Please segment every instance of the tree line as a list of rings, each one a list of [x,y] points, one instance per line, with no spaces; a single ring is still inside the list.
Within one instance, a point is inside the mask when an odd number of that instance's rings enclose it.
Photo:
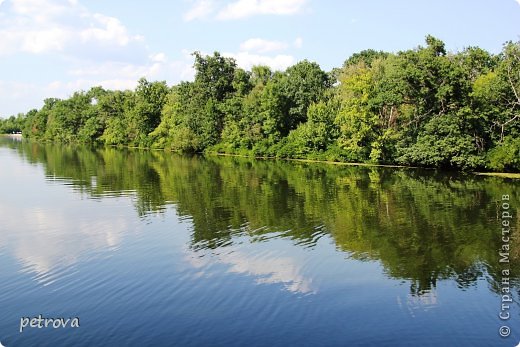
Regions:
[[[428,34],[425,46],[395,53],[367,50],[352,55],[341,67],[328,72],[323,71],[317,63],[304,60],[282,71],[272,71],[268,66],[253,66],[250,72],[237,67],[235,60],[216,53],[205,56],[198,52],[194,53],[195,79],[191,82],[182,82],[169,88],[165,81],[151,82],[141,78],[135,90],[113,91],[97,87],[75,93],[67,99],[45,99],[43,108],[1,121],[0,128],[3,132],[21,130],[25,137],[44,141],[75,142],[165,149],[182,152],[209,152],[285,158],[299,158],[348,162],[366,162],[467,170],[520,171],[520,42],[507,42],[499,54],[492,54],[478,47],[468,47],[459,52],[447,52],[442,41]]]

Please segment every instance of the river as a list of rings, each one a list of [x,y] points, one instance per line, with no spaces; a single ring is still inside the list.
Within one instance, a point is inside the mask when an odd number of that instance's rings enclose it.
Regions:
[[[520,340],[520,238],[513,237],[519,230],[520,192],[519,180],[421,169],[362,167],[228,157],[182,156],[158,151],[45,145],[3,137],[0,141],[0,343],[9,346],[515,346]],[[24,324],[38,317],[45,319],[71,319],[68,325],[59,327]],[[77,319],[78,326],[71,326],[72,319]]]

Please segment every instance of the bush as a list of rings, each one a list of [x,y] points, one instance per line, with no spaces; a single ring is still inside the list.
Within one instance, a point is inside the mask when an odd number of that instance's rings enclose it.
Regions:
[[[507,136],[504,140],[495,147],[488,152],[487,156],[487,160],[486,167],[493,170],[504,171],[520,171],[520,138],[515,138],[512,136]]]

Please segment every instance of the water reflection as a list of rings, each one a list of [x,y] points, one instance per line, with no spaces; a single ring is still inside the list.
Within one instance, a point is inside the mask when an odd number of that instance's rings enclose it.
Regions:
[[[200,257],[197,252],[190,251],[185,259],[196,269],[200,269],[198,275],[202,276],[206,275],[204,271],[208,268],[210,264],[220,263],[228,266],[227,272],[232,273],[245,274],[253,277],[256,284],[281,284],[285,290],[297,294],[313,294],[317,291],[312,282],[311,278],[302,273],[302,265],[297,259],[287,256],[280,256],[271,251],[266,251],[259,254],[249,254],[236,249],[226,249],[226,252],[208,255]]]
[[[500,278],[497,251],[500,245],[497,201],[503,193],[509,193],[513,201],[520,201],[520,190],[517,182],[506,179],[402,169],[389,169],[251,160],[239,158],[207,158],[178,156],[169,153],[123,149],[55,146],[12,141],[1,144],[16,151],[30,163],[43,165],[47,179],[64,183],[91,198],[133,196],[136,213],[143,218],[152,214],[161,214],[172,204],[180,218],[189,218],[193,226],[189,246],[192,252],[230,248],[245,238],[254,244],[273,239],[287,239],[304,248],[313,248],[324,235],[347,257],[359,260],[377,260],[383,265],[385,273],[392,278],[409,280],[411,296],[431,296],[440,280],[453,279],[462,290],[467,289],[483,278],[489,279],[492,290]],[[291,259],[272,257],[267,254],[253,258],[237,251],[213,256],[213,260],[231,266],[229,271],[254,275],[259,283],[282,283],[287,290],[302,293],[313,293],[312,281],[301,274],[298,266]],[[64,246],[64,253],[80,254],[83,248],[116,245],[125,226],[125,219],[109,216],[96,216],[96,227],[88,217],[77,225],[67,225],[59,212],[41,211],[27,206],[23,213],[28,218],[41,218],[40,223],[55,231],[56,240],[67,239],[59,231],[74,228],[85,230],[86,238],[72,253],[70,245]],[[49,252],[40,246],[18,245],[17,254],[41,271],[48,271],[55,263],[68,261],[57,242]],[[513,284],[518,287],[520,257],[518,252],[510,254]],[[5,206],[0,206],[2,215],[15,215]],[[514,238],[512,248],[520,250],[520,238]],[[8,221],[9,228],[17,229],[16,221]],[[89,233],[97,229],[106,230],[107,234]],[[520,218],[516,217],[514,230],[518,230]]]
[[[116,248],[121,240],[121,235],[127,228],[127,222],[120,217],[97,215],[94,220],[92,216],[84,216],[85,208],[78,206],[70,206],[64,209],[44,208],[40,206],[29,206],[19,207],[7,206],[0,203],[0,215],[2,215],[2,227],[19,236],[11,240],[8,244],[11,251],[28,271],[35,272],[38,280],[45,284],[49,277],[49,273],[58,269],[67,267],[77,262],[78,257],[89,251],[99,249]],[[76,218],[72,219],[73,214]]]
[[[401,310],[408,312],[409,316],[415,317],[415,311],[427,311],[434,308],[438,305],[437,290],[433,289],[428,291],[423,292],[422,295],[418,295],[408,294],[404,300],[399,296],[397,298],[397,303]]]
[[[41,285],[52,284],[58,278],[57,274],[77,263],[79,258],[86,256],[96,250],[115,249],[119,246],[123,234],[128,228],[128,223],[122,214],[113,214],[118,208],[114,205],[114,209],[102,211],[96,208],[96,202],[92,200],[75,201],[68,196],[67,188],[62,186],[42,186],[33,180],[25,180],[31,173],[30,168],[13,162],[16,158],[3,155],[1,160],[7,169],[0,172],[0,181],[11,183],[2,186],[2,194],[5,199],[0,199],[0,227],[2,234],[0,240],[0,249],[7,249],[20,263],[24,272],[30,273]],[[110,205],[108,200],[105,204]]]

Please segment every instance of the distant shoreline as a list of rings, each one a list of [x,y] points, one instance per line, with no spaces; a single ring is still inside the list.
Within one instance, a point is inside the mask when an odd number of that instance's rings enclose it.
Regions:
[[[13,141],[22,141],[22,134],[0,134],[1,138],[2,137],[10,138]]]

